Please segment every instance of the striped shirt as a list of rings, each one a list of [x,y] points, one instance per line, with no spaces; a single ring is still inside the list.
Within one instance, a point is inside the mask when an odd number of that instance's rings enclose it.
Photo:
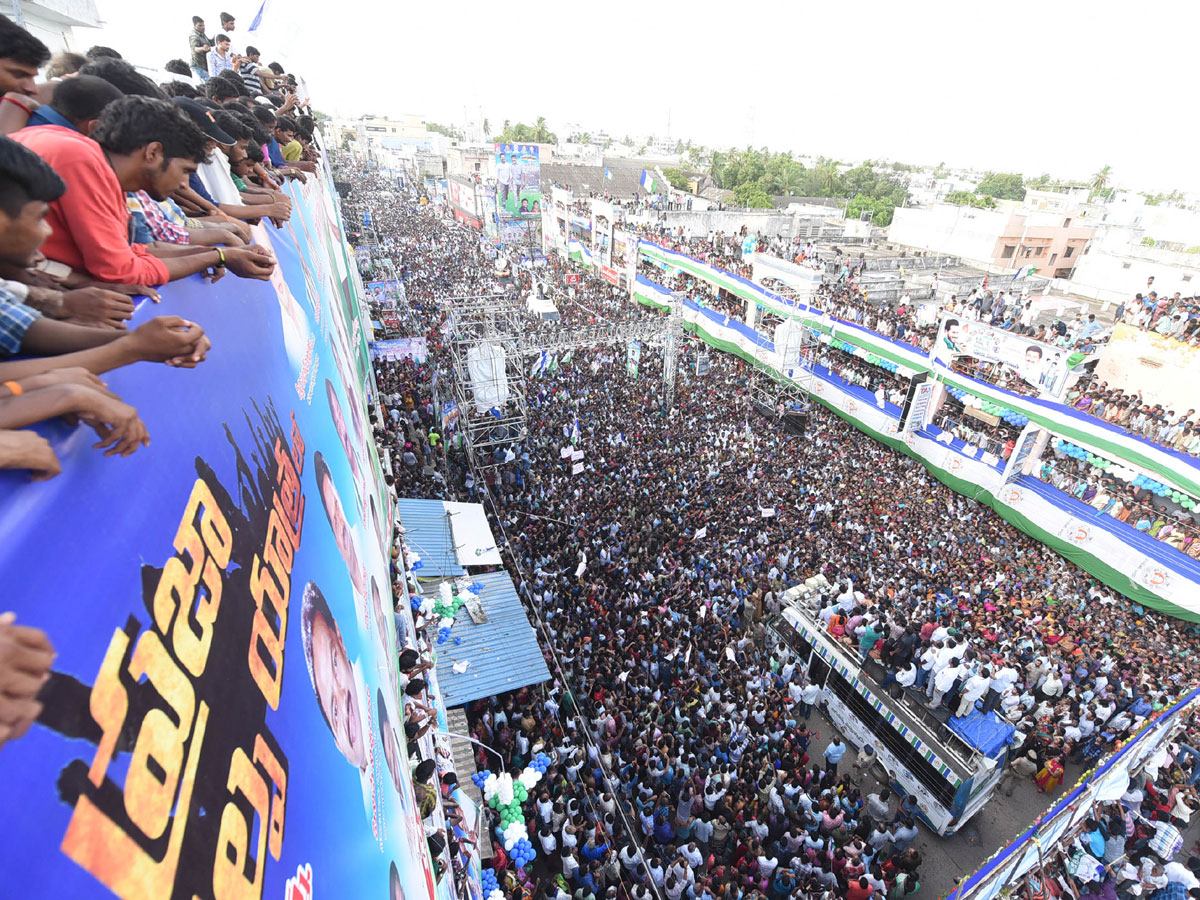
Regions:
[[[239,69],[239,73],[247,89],[251,91],[254,95],[259,95],[263,93],[261,82],[258,73],[260,66],[253,62],[247,61],[242,63]]]
[[[143,217],[152,237],[156,241],[175,244],[189,244],[189,232],[170,216],[163,207],[144,191],[126,193],[127,207],[131,213],[140,213]]]
[[[18,301],[17,297],[6,289],[0,287],[0,356],[11,356],[19,353],[26,332],[41,315],[38,311]]]

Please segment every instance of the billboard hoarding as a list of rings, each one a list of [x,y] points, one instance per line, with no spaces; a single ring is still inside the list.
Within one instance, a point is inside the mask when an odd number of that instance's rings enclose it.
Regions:
[[[1015,380],[1035,389],[1041,395],[1058,398],[1063,391],[1067,380],[1069,351],[1035,341],[957,315],[946,315],[941,321],[933,352],[933,357],[949,365],[956,359],[969,357],[999,366],[995,383],[1004,388]],[[1029,393],[1028,389],[1016,389],[1018,393]]]
[[[345,269],[337,217],[318,177],[292,194],[294,215],[284,229],[256,225],[255,240],[272,250],[280,267],[269,282],[181,280],[162,288],[162,306],[136,312],[134,322],[160,311],[203,323],[215,351],[195,370],[129,367],[108,373],[105,381],[138,409],[156,440],[128,462],[93,453],[74,428],[58,421],[39,428],[64,464],[61,476],[41,485],[14,471],[0,474],[0,571],[21,588],[8,599],[20,623],[44,629],[57,653],[41,716],[26,735],[5,745],[9,802],[28,816],[4,843],[9,890],[21,897],[278,897],[324,885],[335,895],[432,898],[433,873],[398,714],[397,631],[388,621],[391,504],[369,432],[359,362],[368,360],[359,297]],[[154,503],[129,501],[153,484]],[[45,597],[59,597],[64,608],[52,613]]]
[[[538,144],[506,143],[497,142],[494,147],[497,185],[497,207],[500,218],[527,218],[541,216],[540,160]]]

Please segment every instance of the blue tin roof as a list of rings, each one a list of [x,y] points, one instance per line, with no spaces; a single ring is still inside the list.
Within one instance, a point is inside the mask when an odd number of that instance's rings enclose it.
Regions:
[[[486,623],[476,624],[465,609],[460,609],[446,642],[435,644],[437,676],[446,707],[459,706],[478,699],[546,681],[551,677],[536,635],[509,575],[501,571],[476,576],[470,581],[482,587],[477,595],[488,619]],[[453,671],[453,664],[465,660],[471,661],[469,667],[461,674]]]
[[[396,502],[400,523],[405,530],[404,538],[420,557],[421,567],[414,573],[420,578],[444,578],[461,576],[466,572],[457,561],[453,536],[444,505],[440,500],[401,499]]]

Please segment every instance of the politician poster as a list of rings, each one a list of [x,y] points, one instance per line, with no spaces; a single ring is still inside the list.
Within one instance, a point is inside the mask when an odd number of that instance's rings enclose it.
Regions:
[[[416,745],[408,742],[398,700],[398,636],[391,610],[389,500],[367,426],[360,304],[352,291],[335,210],[319,178],[293,193],[293,217],[283,230],[256,225],[255,239],[273,250],[281,265],[271,282],[227,278],[212,286],[195,276],[165,287],[161,305],[139,307],[131,328],[157,314],[177,314],[203,325],[212,343],[207,360],[192,371],[142,363],[107,373],[108,385],[139,410],[153,441],[127,460],[96,453],[85,427],[58,422],[40,427],[62,462],[62,475],[36,484],[21,472],[0,473],[0,570],[17,624],[43,630],[56,655],[37,719],[26,734],[5,743],[6,803],[13,821],[0,851],[6,871],[4,897],[187,898],[432,897],[437,874],[418,797],[437,785],[413,785]]]
[[[949,365],[960,360],[959,367],[964,373],[1019,393],[1059,397],[1064,389],[1069,369],[1067,363],[1069,352],[1053,346],[1035,341],[957,315],[945,315],[942,320],[932,355]]]
[[[540,217],[541,207],[539,148],[537,144],[498,143],[494,147],[496,172],[496,201],[500,218],[519,218]]]

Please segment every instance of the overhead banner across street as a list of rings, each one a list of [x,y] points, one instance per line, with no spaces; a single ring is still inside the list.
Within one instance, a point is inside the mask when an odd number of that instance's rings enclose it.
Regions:
[[[309,178],[283,231],[259,225],[255,237],[277,254],[280,272],[270,283],[228,279],[211,287],[195,276],[164,288],[161,306],[137,311],[133,325],[161,311],[202,323],[213,344],[207,361],[192,371],[142,364],[107,374],[111,387],[136,406],[152,436],[152,445],[127,460],[94,453],[78,430],[59,423],[42,428],[63,463],[63,474],[49,482],[32,484],[24,473],[0,473],[0,566],[17,623],[44,629],[57,653],[40,717],[27,734],[4,747],[8,806],[21,819],[5,840],[6,896],[84,898],[433,897],[436,886],[409,766],[398,696],[397,629],[391,608],[388,567],[392,512],[366,417],[368,359],[357,282],[343,246],[336,208],[320,178]]]

